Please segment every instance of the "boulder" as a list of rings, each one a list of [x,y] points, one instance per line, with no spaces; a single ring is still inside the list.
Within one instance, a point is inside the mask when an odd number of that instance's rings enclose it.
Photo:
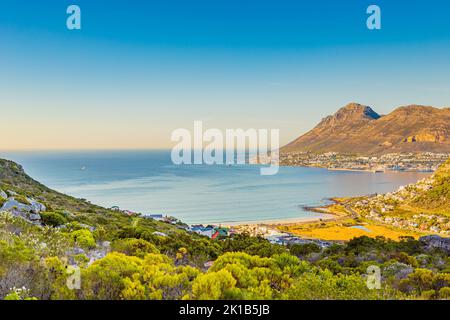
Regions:
[[[109,241],[103,241],[101,245],[102,247],[108,250],[109,250],[110,246],[111,246],[111,242]]]
[[[73,248],[72,253],[75,255],[84,254],[86,253],[84,249],[78,247],[74,247],[76,248]]]
[[[41,216],[39,214],[35,213],[34,214],[30,214],[28,218],[30,219],[28,220],[35,221],[41,220]]]
[[[15,209],[15,210],[23,212],[30,212],[32,211],[32,207],[28,205],[23,204],[17,201],[13,198],[11,198],[6,201],[0,209],[2,211],[11,211]]]
[[[85,229],[87,229],[91,231],[92,232],[94,232],[96,228],[92,226],[82,223],[79,223],[79,226]]]
[[[46,206],[38,202],[33,199],[26,199],[30,202],[32,209],[35,213],[39,213],[45,211],[46,211]]]
[[[424,236],[419,238],[419,241],[423,243],[428,249],[437,248],[441,249],[445,251],[450,252],[450,238],[445,238],[435,235],[430,235],[428,236]]]

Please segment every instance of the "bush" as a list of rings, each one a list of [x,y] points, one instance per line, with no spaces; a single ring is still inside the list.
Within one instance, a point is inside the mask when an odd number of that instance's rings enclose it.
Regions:
[[[95,239],[90,231],[86,229],[81,229],[72,232],[71,235],[72,240],[78,245],[83,248],[90,249],[94,248],[96,245]]]
[[[314,243],[307,243],[305,244],[293,244],[290,248],[291,255],[292,254],[298,256],[309,255],[307,254],[321,252],[321,247],[318,245]]]
[[[42,221],[45,225],[56,227],[64,224],[67,223],[67,219],[61,214],[56,212],[43,212],[39,215],[41,215]]]
[[[122,239],[115,241],[112,245],[112,250],[123,253],[129,256],[134,256],[143,258],[146,254],[151,253],[159,253],[159,250],[151,243],[142,239],[138,239],[133,238],[129,239]]]
[[[261,237],[252,237],[248,235],[244,234],[240,234],[226,239],[222,243],[222,247],[224,252],[243,252],[247,253],[251,255],[257,255],[261,257],[270,257],[276,254],[280,254],[286,252],[286,248],[280,245],[272,244],[267,240]]]
[[[294,281],[292,287],[288,289],[285,298],[297,300],[361,300],[359,299],[368,300],[379,299],[382,297],[382,293],[375,290],[370,290],[361,276],[353,274],[349,275],[337,274],[339,275],[333,275],[330,271],[326,270],[317,272],[305,273]]]
[[[444,287],[439,290],[439,298],[442,299],[450,299],[450,287]]]

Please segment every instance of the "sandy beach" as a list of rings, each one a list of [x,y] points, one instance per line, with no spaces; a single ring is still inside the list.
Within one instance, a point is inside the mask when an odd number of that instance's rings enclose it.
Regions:
[[[224,227],[232,227],[248,225],[272,226],[291,225],[303,223],[308,223],[320,221],[330,221],[338,218],[334,215],[330,214],[323,214],[317,217],[299,218],[275,219],[259,221],[247,221],[218,223],[214,223],[211,225],[220,225]]]
[[[285,226],[316,222],[325,221],[333,221],[341,217],[331,212],[330,212],[328,208],[330,205],[318,207],[303,207],[309,211],[317,213],[317,217],[300,217],[279,219],[275,219],[255,221],[248,221],[213,223],[213,225],[220,225],[225,227],[248,226],[271,226],[275,227],[278,226]],[[333,204],[338,203],[335,199],[329,199],[333,201]]]

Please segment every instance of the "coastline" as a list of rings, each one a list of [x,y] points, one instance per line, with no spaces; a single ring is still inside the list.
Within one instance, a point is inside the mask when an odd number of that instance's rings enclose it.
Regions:
[[[418,169],[407,169],[403,170],[383,169],[362,169],[364,168],[358,169],[354,168],[336,167],[332,167],[316,165],[300,165],[284,164],[280,163],[281,168],[282,167],[291,167],[312,168],[316,168],[325,169],[329,171],[336,171],[353,172],[376,173],[376,174],[385,173],[403,173],[407,172],[428,173],[432,173],[436,170]]]
[[[235,222],[217,223],[213,223],[213,225],[219,225],[225,227],[252,226],[267,226],[274,227],[296,225],[301,224],[305,224],[317,222],[328,222],[337,220],[343,217],[335,212],[328,210],[332,206],[341,203],[341,200],[337,198],[331,198],[326,199],[332,202],[326,205],[313,207],[309,206],[303,206],[302,208],[310,212],[313,212],[319,215],[316,217],[312,217],[302,218],[298,217],[290,218],[275,219],[256,221],[243,221]]]
[[[299,218],[297,217],[293,218],[275,219],[256,221],[244,221],[234,222],[216,223],[212,223],[212,225],[219,225],[225,227],[251,226],[274,226],[293,225],[297,224],[324,221],[331,221],[336,219],[336,215],[325,213],[322,215],[317,217]],[[319,211],[313,211],[317,213]]]

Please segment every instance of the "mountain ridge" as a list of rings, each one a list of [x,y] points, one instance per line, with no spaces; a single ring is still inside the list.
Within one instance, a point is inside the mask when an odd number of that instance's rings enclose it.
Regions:
[[[417,105],[400,106],[386,115],[380,115],[369,106],[356,103],[350,103],[340,109],[335,113],[324,118],[311,130],[281,148],[281,152],[310,152],[315,153],[336,152],[350,154],[360,154],[371,155],[408,152],[426,152],[445,153],[450,152],[450,108],[436,108],[431,106]]]

